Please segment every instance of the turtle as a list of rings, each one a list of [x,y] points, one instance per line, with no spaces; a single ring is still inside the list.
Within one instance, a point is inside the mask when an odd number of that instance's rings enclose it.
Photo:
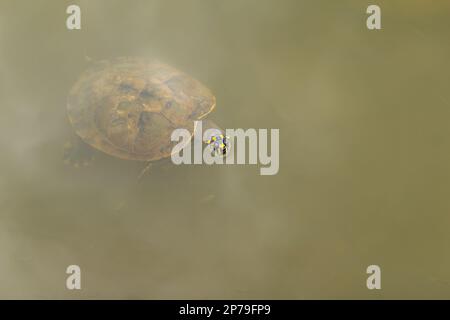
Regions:
[[[178,128],[186,128],[193,136],[195,129],[195,121],[202,120],[204,129],[217,129],[218,135],[223,134],[223,130],[211,120],[203,120],[216,107],[216,99],[210,89],[189,75],[169,65],[159,61],[132,57],[121,57],[94,62],[81,75],[69,91],[67,102],[67,115],[76,135],[76,141],[66,145],[64,158],[68,162],[75,163],[75,167],[81,162],[88,163],[92,158],[89,150],[95,149],[114,157],[126,160],[144,161],[149,164],[171,156],[175,142],[171,141],[171,133]],[[212,137],[204,142],[212,143]],[[225,146],[220,152],[224,153]]]

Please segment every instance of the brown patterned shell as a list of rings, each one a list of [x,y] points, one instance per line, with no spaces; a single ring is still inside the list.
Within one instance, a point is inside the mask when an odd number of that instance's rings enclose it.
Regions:
[[[203,118],[215,107],[215,98],[209,89],[193,78],[168,65],[161,63],[132,58],[119,58],[113,60],[97,62],[82,74],[69,93],[67,109],[69,119],[77,134],[88,144],[110,155],[125,159],[147,161],[156,160],[170,156],[174,144],[170,138],[173,130],[177,128],[185,128],[194,133],[194,121]]]

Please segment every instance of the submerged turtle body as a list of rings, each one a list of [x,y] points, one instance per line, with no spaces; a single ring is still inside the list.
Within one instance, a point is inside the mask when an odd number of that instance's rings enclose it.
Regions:
[[[98,62],[82,74],[69,93],[67,110],[70,121],[79,137],[89,145],[110,155],[124,159],[131,160],[151,161],[170,157],[174,144],[171,140],[171,134],[175,128],[185,128],[194,133],[194,121],[205,117],[215,106],[215,98],[211,91],[195,79],[168,65],[161,63],[132,58],[120,58],[114,60]]]

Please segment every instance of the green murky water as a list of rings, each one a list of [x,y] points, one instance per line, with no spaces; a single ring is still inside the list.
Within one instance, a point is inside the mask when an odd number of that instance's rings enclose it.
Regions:
[[[382,10],[382,31],[368,31],[365,25],[367,1],[232,0],[146,1],[76,1],[82,11],[82,31],[69,31],[65,28],[66,10],[71,1],[14,1],[0,0],[0,298],[450,298],[450,132],[449,57],[450,7],[447,1],[376,1]],[[280,170],[277,176],[260,176],[258,166],[158,166],[140,182],[135,181],[143,164],[115,159],[98,153],[92,166],[78,170],[62,163],[62,146],[71,134],[65,106],[68,90],[86,66],[85,56],[100,59],[126,55],[157,57],[198,78],[215,92],[218,104],[212,118],[226,128],[280,128]],[[82,291],[68,291],[65,286],[67,265],[78,264],[82,270]],[[373,263],[382,266],[382,291],[369,291],[366,287],[366,268]]]

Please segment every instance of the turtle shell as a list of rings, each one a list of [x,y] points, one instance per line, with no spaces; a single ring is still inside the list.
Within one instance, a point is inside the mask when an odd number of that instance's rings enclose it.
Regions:
[[[215,98],[209,89],[196,80],[184,73],[168,65],[158,62],[134,58],[119,58],[97,62],[85,71],[71,89],[69,94],[67,109],[69,119],[77,134],[87,143],[93,147],[108,154],[122,159],[148,161],[169,157],[176,142],[171,142],[171,134],[175,128],[184,128],[193,134],[194,130],[194,121],[202,118],[215,108]]]

